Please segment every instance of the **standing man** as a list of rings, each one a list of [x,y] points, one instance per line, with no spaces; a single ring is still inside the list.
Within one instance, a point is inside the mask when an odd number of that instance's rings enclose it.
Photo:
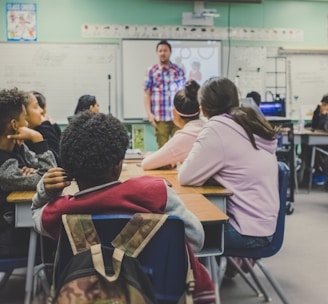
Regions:
[[[148,70],[146,74],[144,88],[145,92],[144,97],[145,108],[149,122],[154,126],[158,147],[158,148],[162,147],[175,132],[179,128],[173,124],[173,100],[177,91],[185,87],[185,75],[183,70],[175,64],[170,61],[171,51],[171,45],[165,40],[161,40],[156,47],[156,51],[160,62],[152,66]]]

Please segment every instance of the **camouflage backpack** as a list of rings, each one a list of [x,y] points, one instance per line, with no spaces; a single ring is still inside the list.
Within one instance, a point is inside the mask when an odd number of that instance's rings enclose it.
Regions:
[[[122,230],[112,242],[113,248],[108,247],[101,245],[97,233],[90,215],[63,215],[62,218],[66,233],[68,238],[74,255],[60,275],[59,279],[54,278],[51,294],[49,302],[56,304],[84,304],[88,303],[107,304],[123,304],[127,303],[156,304],[157,302],[148,276],[142,269],[140,263],[136,258],[152,237],[163,224],[168,215],[142,214],[135,214]],[[185,296],[180,303],[192,302],[191,296]],[[140,219],[144,223],[141,230]]]

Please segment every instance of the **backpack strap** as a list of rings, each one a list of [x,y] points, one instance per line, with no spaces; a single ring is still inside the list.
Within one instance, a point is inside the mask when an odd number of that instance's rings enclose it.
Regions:
[[[139,213],[133,214],[133,216],[111,243],[112,243],[113,247],[118,248],[125,252],[126,255],[133,257],[137,257],[144,248],[156,233],[162,226],[166,220],[168,216],[167,214],[140,213]]]
[[[90,247],[94,267],[99,274],[109,282],[113,282],[117,280],[118,279],[120,274],[122,261],[123,259],[124,253],[122,250],[115,248],[112,257],[112,261],[114,273],[111,275],[107,275],[105,269],[102,250],[101,248],[101,244],[97,244]]]
[[[80,252],[90,249],[91,246],[98,244],[100,244],[100,240],[98,236],[97,232],[94,226],[91,215],[83,214],[79,215],[71,214],[63,214],[62,217],[62,221],[72,249],[73,254],[75,255]]]
[[[187,263],[186,286],[186,290],[183,294],[179,300],[177,304],[192,304],[194,303],[192,293],[194,291],[195,287],[195,280],[192,268],[191,269],[190,257],[187,245],[186,247]]]

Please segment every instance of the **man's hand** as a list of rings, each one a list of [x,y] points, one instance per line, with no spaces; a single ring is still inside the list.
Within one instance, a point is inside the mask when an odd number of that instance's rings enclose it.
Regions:
[[[43,181],[44,185],[44,187],[47,193],[57,194],[62,192],[64,188],[70,186],[71,182],[69,181],[65,172],[64,169],[60,168],[50,168],[47,173],[45,173]]]
[[[156,123],[155,116],[151,113],[150,112],[147,116],[148,119],[151,124],[155,129],[156,127]]]

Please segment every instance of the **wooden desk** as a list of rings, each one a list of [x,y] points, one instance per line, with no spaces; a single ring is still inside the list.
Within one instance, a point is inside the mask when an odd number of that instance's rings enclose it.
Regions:
[[[219,221],[228,222],[228,216],[222,211],[218,208],[207,198],[200,193],[188,192],[190,193],[180,193],[179,196],[182,200],[187,208],[198,217],[201,222],[208,222]],[[18,191],[10,193],[7,197],[7,202],[16,204],[16,213],[15,224],[16,227],[33,227],[34,224],[31,215],[31,203],[33,196],[36,193],[33,191]]]
[[[120,178],[121,182],[130,178],[144,175],[155,176],[164,178],[172,187],[178,194],[190,194],[194,193],[207,194],[225,197],[230,196],[233,194],[230,190],[218,185],[214,186],[180,186],[177,176],[177,169],[165,170],[144,170],[139,166],[135,163],[128,163],[126,170],[122,171]]]

